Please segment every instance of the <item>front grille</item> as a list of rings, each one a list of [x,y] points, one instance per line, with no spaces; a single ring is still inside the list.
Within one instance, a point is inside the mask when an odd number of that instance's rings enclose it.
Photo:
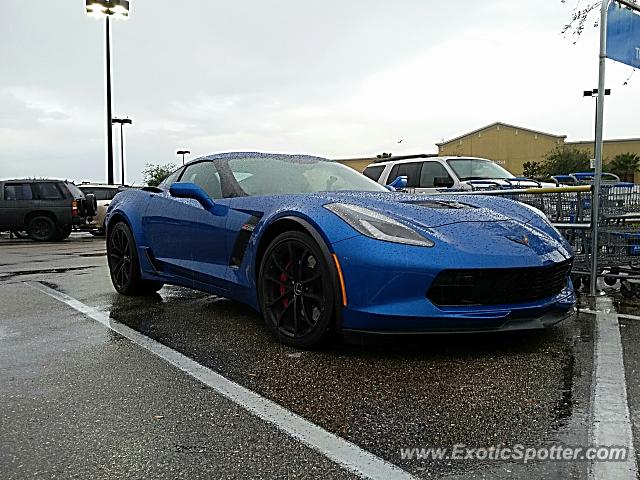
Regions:
[[[441,306],[494,305],[503,304],[522,303],[544,299],[560,292],[567,285],[567,277],[571,269],[572,259],[544,267],[490,269],[444,270],[438,274],[427,293],[427,298],[436,305]]]

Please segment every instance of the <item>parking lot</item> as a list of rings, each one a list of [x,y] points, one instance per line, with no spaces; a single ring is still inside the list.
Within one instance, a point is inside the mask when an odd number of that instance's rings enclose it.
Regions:
[[[188,289],[166,286],[155,296],[134,298],[118,296],[110,284],[103,238],[77,233],[57,245],[0,237],[0,462],[3,478],[222,478],[353,478],[358,475],[381,478],[522,478],[581,478],[598,477],[599,467],[634,473],[635,462],[608,462],[593,468],[588,461],[540,461],[468,460],[402,458],[402,449],[429,447],[520,445],[538,448],[554,445],[590,446],[596,440],[628,439],[640,437],[640,370],[638,306],[632,302],[620,304],[614,291],[610,292],[611,304],[622,316],[591,313],[610,303],[581,304],[586,310],[548,331],[473,335],[338,339],[319,351],[298,351],[278,344],[269,335],[259,315],[245,306]],[[616,361],[615,332],[599,333],[597,321],[619,322],[624,370]],[[626,398],[616,397],[604,383],[609,378],[626,378]],[[600,371],[594,361],[594,350],[602,355]],[[354,445],[347,455],[333,452]],[[601,415],[601,403],[613,406]],[[613,438],[603,425],[613,425]],[[616,411],[616,401],[625,403]]]

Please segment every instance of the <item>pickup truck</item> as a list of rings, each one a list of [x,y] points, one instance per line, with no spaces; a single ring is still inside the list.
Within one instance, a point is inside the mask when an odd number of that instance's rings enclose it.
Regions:
[[[415,193],[435,193],[445,191],[495,190],[517,188],[556,187],[556,183],[546,183],[524,178],[517,177],[493,161],[484,158],[447,156],[443,157],[428,155],[413,155],[404,157],[392,157],[379,160],[367,166],[363,173],[370,178],[383,185],[392,184],[398,177],[407,176],[407,184],[404,190]]]

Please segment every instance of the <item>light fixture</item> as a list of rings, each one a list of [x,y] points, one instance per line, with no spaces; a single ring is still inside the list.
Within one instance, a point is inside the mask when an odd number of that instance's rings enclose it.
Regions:
[[[129,15],[129,0],[86,0],[86,11],[88,15],[97,18],[103,18],[107,16],[122,19],[127,19]]]
[[[106,88],[106,132],[107,180],[108,184],[114,184],[113,166],[112,114],[111,89],[111,57],[110,24],[110,18],[113,17],[117,19],[127,19],[129,15],[129,10],[130,4],[128,0],[86,0],[85,5],[88,16],[100,19],[104,18],[105,22],[105,32]]]

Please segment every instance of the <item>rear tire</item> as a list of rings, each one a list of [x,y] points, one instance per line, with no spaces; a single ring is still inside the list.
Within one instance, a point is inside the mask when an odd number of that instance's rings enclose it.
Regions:
[[[30,238],[36,241],[47,242],[55,240],[58,233],[56,226],[53,220],[46,216],[37,216],[30,220],[27,229]]]
[[[126,223],[122,222],[118,222],[110,231],[107,240],[107,255],[111,279],[115,289],[121,294],[126,295],[142,295],[154,293],[162,288],[163,283],[154,281],[142,280],[141,273],[135,241],[130,229]]]
[[[296,231],[281,233],[267,248],[261,262],[258,280],[258,285],[261,311],[271,333],[282,343],[298,348],[309,348],[320,344],[330,334],[335,312],[335,297],[332,277],[333,273],[315,241],[307,234]]]

